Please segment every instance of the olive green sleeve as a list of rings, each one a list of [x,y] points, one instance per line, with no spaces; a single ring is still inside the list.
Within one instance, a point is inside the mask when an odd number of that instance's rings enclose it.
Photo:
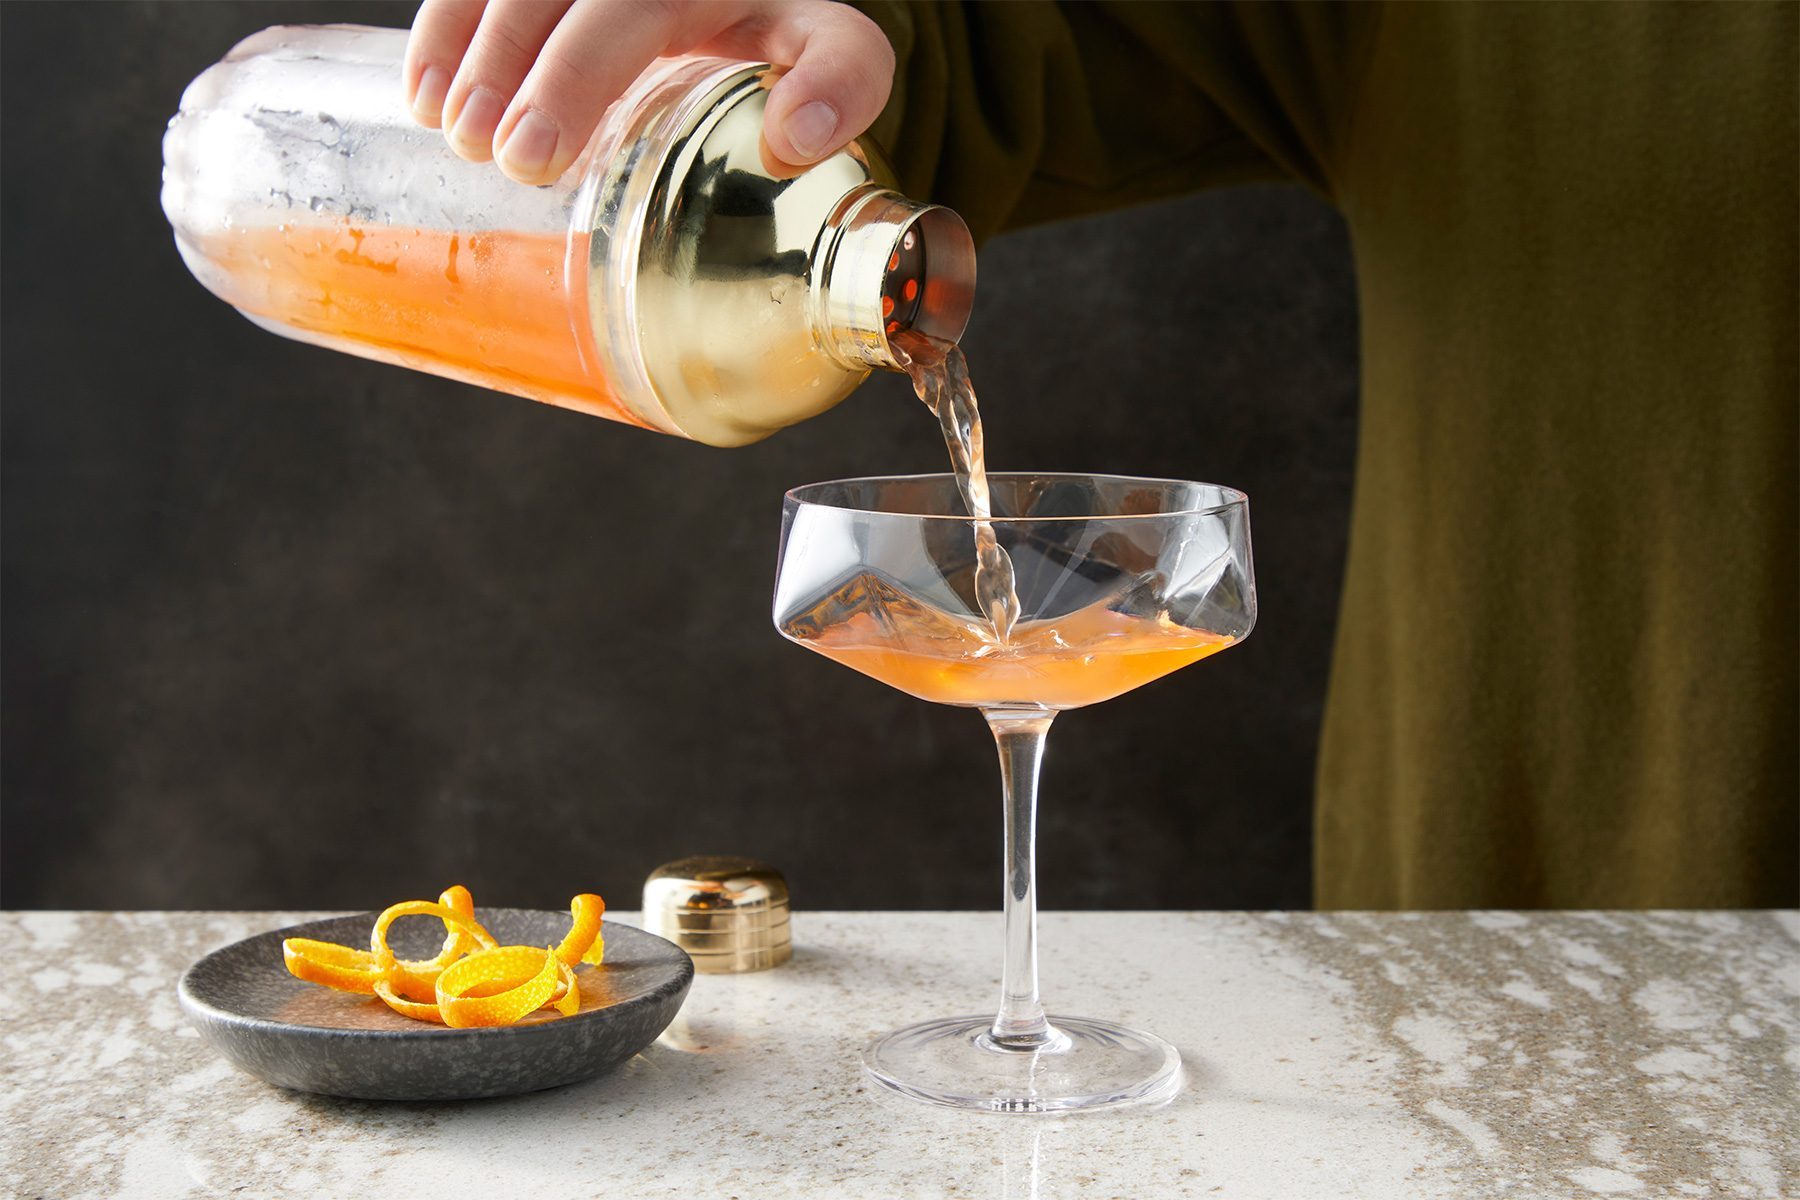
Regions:
[[[1377,13],[1373,5],[979,2],[916,0],[856,0],[886,33],[898,57],[893,97],[872,132],[892,156],[908,194],[953,206],[964,216],[979,239],[1005,228],[1094,212],[1224,183],[1288,177],[1330,194],[1333,162],[1348,130],[1358,61]]]

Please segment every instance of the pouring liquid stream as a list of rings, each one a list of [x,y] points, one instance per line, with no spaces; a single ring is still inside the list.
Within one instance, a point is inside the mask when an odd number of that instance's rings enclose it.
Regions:
[[[977,557],[974,576],[976,599],[999,645],[1007,644],[1020,611],[1011,559],[999,544],[990,520],[993,514],[985,462],[984,439],[977,401],[960,346],[911,329],[895,334],[891,342],[898,361],[911,380],[916,394],[939,420],[958,486],[974,524]]]

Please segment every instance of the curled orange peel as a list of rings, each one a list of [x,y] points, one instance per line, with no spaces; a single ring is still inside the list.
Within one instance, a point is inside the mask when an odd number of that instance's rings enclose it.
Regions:
[[[399,962],[387,945],[388,929],[397,918],[409,915],[426,915],[438,917],[450,932],[450,941],[455,941],[460,934],[470,937],[484,949],[494,948],[498,944],[492,936],[472,915],[443,903],[414,900],[392,905],[379,914],[369,936],[371,952],[377,960]],[[455,956],[441,952],[437,959],[407,964],[423,970],[442,961],[446,967]]]
[[[574,897],[571,902],[572,928],[556,949],[557,957],[570,967],[586,962],[597,964],[601,962],[603,942],[600,936],[605,904],[599,895],[584,893]]]
[[[386,975],[370,952],[312,939],[290,938],[283,941],[284,961],[290,973],[301,979],[343,991],[368,995]]]
[[[558,988],[549,1003],[565,1016],[575,1015],[581,1008],[581,994],[578,981],[571,967],[566,963],[558,961],[560,980]]]
[[[438,973],[473,947],[491,948],[498,943],[474,918],[472,900],[466,888],[456,885],[442,893],[438,903],[409,901],[391,906],[379,915],[371,932],[371,953],[399,992],[414,999],[422,999],[430,995]],[[438,917],[445,926],[447,936],[443,948],[434,959],[416,961],[398,959],[387,946],[387,932],[394,920],[407,915],[429,915]]]
[[[457,926],[446,925],[446,939],[439,954],[429,964],[439,970],[473,949],[474,935]],[[440,894],[438,903],[450,908],[473,920],[474,916],[472,896],[465,886],[453,885]]]
[[[574,968],[581,963],[597,964],[602,961],[604,900],[588,892],[571,899],[571,929],[557,947],[503,946],[475,919],[472,898],[466,888],[456,885],[443,891],[436,903],[414,900],[390,906],[375,919],[369,951],[311,939],[289,938],[282,943],[286,968],[298,978],[347,992],[373,996],[404,1017],[461,1028],[511,1025],[539,1008],[549,1007],[566,1016],[579,1012],[582,994]],[[388,929],[397,918],[410,915],[436,916],[443,924],[447,935],[439,954],[430,960],[400,960],[387,945]]]
[[[446,1024],[440,1005],[433,1000],[422,1002],[409,999],[399,994],[390,983],[383,981],[375,985],[374,994],[396,1012],[413,1019],[440,1024]],[[571,967],[559,960],[556,962],[558,979],[548,1001],[538,1007],[552,1007],[565,1016],[575,1015],[580,1010],[581,996],[577,979]],[[471,994],[486,998],[494,996],[496,991],[490,983],[471,988]],[[535,954],[535,948],[510,947],[506,949],[531,949]]]
[[[443,1018],[434,1000],[422,1002],[409,999],[397,993],[393,984],[384,980],[374,986],[373,993],[393,1010],[401,1015],[417,1020],[439,1024],[443,1024]]]
[[[436,1005],[445,1024],[453,1028],[485,1027],[512,1024],[550,1001],[560,980],[561,962],[552,947],[507,946],[481,950],[459,960],[441,973],[436,982]],[[470,994],[478,989],[488,994]]]

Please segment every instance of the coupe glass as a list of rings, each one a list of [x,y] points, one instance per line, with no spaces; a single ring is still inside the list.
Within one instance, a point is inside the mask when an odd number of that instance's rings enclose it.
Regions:
[[[1174,1047],[1157,1036],[1098,1019],[1046,1014],[1038,998],[1034,834],[1039,768],[1047,732],[1057,712],[1109,699],[1242,640],[1255,624],[1255,599],[1246,499],[1241,492],[1205,483],[1099,475],[992,473],[993,532],[1013,563],[1019,618],[1002,642],[975,599],[976,529],[951,475],[851,479],[799,487],[786,495],[773,617],[779,632],[795,642],[922,699],[980,709],[998,745],[1005,814],[1004,954],[998,1015],[937,1019],[887,1033],[864,1049],[863,1064],[876,1082],[912,1097],[947,1106],[1009,1112],[1065,1111],[1168,1099],[1180,1085],[1180,1058]]]

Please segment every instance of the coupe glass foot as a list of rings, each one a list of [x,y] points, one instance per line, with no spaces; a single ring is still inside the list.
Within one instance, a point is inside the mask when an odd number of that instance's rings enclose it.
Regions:
[[[993,1112],[1050,1113],[1158,1103],[1172,1098],[1180,1087],[1181,1065],[1177,1049],[1156,1036],[1103,1021],[1077,1017],[1050,1016],[1053,1038],[1041,1049],[1002,1049],[987,1036],[994,1019],[989,1015],[934,1020],[896,1030],[876,1039],[863,1050],[863,1067],[877,1083],[912,1098],[944,1106]]]

